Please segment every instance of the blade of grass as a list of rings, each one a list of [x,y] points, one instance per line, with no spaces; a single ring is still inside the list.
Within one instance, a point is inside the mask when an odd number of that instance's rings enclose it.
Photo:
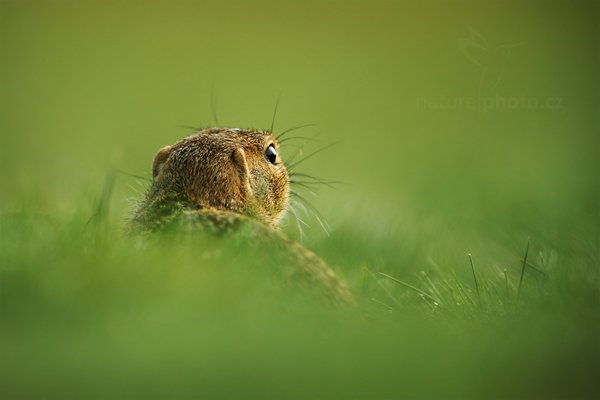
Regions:
[[[394,311],[393,307],[392,307],[385,303],[375,298],[371,298],[370,300],[377,304],[378,304],[386,308],[387,309],[386,311],[391,313],[392,312]]]
[[[431,279],[426,272],[427,271],[421,271],[421,275],[424,279],[424,280],[429,286],[434,294],[440,299],[443,297],[432,280]]]
[[[401,306],[401,305],[400,301],[395,298],[379,281],[373,272],[368,269],[369,268],[364,267],[364,270],[372,277],[379,287],[381,287],[389,298],[394,301],[394,302],[397,306]]]
[[[525,254],[522,260],[522,265],[521,272],[518,289],[517,294],[517,301],[518,303],[520,297],[522,286],[523,281],[524,279],[524,275],[527,264],[527,259],[529,250],[530,242],[530,237],[528,237],[527,245],[526,247]]]
[[[544,278],[547,274],[540,268],[535,266],[529,262],[526,262],[526,266],[530,268],[531,270],[540,274],[544,276]],[[525,259],[520,259],[521,262],[525,261],[523,260]]]
[[[431,300],[441,305],[441,301],[437,299],[429,294],[409,284],[391,276],[381,272],[378,272],[378,275],[382,276],[393,281],[406,287],[418,293],[422,296]]]
[[[475,286],[478,297],[480,297],[480,292],[478,280],[476,274],[472,256],[470,252],[468,255],[468,256],[470,263],[474,280],[475,284]]]

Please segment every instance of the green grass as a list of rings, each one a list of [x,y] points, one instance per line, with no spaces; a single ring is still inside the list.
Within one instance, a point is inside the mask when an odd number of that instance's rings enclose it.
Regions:
[[[598,248],[585,244],[585,238],[566,233],[556,245],[521,239],[519,248],[506,248],[505,258],[492,254],[496,263],[484,264],[478,252],[433,257],[419,237],[431,235],[426,231],[393,232],[381,240],[357,223],[335,231],[313,244],[349,282],[360,306],[341,310],[285,286],[278,276],[277,255],[244,240],[224,240],[200,234],[182,239],[165,237],[146,242],[124,235],[119,224],[111,221],[106,208],[108,187],[89,211],[74,211],[61,218],[23,211],[0,214],[0,317],[1,335],[0,392],[3,397],[198,398],[589,398],[594,392],[599,337]]]
[[[600,205],[598,110],[598,6],[588,1],[417,2],[395,1],[224,1],[1,0],[0,5],[0,398],[272,398],[581,399],[597,397],[600,350]],[[217,120],[224,126],[269,128],[280,134],[293,127],[305,126],[286,134],[281,153],[288,165],[305,158],[296,171],[320,177],[319,184],[295,187],[320,211],[295,209],[305,225],[289,215],[282,229],[321,256],[347,281],[360,304],[354,309],[331,308],[310,293],[299,293],[282,284],[277,251],[239,238],[225,242],[203,235],[143,242],[122,232],[133,199],[145,191],[154,153],[190,132],[185,126],[210,126]],[[331,143],[338,144],[311,156],[312,152]]]

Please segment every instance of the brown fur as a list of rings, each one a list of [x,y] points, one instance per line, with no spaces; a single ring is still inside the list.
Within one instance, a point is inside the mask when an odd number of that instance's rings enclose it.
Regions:
[[[281,244],[292,267],[287,275],[298,283],[320,286],[333,297],[346,303],[352,302],[352,296],[345,285],[322,259],[284,236],[276,228],[288,204],[289,194],[289,178],[286,168],[279,155],[277,140],[268,132],[220,128],[208,128],[181,140],[171,146],[163,147],[155,156],[152,167],[153,183],[146,197],[135,211],[131,221],[132,229],[138,231],[154,231],[168,224],[173,220],[220,233],[244,223],[255,224],[253,231],[259,238],[271,238]],[[272,144],[278,152],[274,165],[266,158],[265,151]],[[260,221],[258,225],[252,221]]]
[[[209,128],[183,139],[173,145],[162,148],[155,157],[152,168],[153,182],[149,193],[135,213],[133,219],[134,224],[148,225],[150,216],[156,209],[175,202],[183,204],[184,208],[227,211],[248,216],[275,228],[285,211],[289,197],[289,178],[285,167],[278,154],[275,166],[265,158],[265,150],[272,143],[279,153],[277,141],[270,133],[251,130]]]

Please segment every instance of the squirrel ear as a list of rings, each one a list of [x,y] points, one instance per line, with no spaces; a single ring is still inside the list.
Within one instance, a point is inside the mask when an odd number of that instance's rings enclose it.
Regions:
[[[244,150],[241,148],[236,148],[232,154],[232,160],[234,165],[238,171],[240,175],[241,180],[249,193],[251,193],[250,182],[249,180],[250,176],[249,169],[246,158]]]
[[[153,162],[152,171],[153,179],[154,181],[159,174],[164,163],[168,158],[172,151],[172,146],[166,146],[159,150],[159,152],[155,156]]]

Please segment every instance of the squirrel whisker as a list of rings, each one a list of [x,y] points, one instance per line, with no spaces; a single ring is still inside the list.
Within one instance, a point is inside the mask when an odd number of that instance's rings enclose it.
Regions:
[[[276,138],[278,142],[288,133],[297,130],[309,127],[315,126],[318,124],[314,123],[310,123],[308,124],[304,124],[295,126],[286,130],[285,130],[278,135],[277,134]]]

